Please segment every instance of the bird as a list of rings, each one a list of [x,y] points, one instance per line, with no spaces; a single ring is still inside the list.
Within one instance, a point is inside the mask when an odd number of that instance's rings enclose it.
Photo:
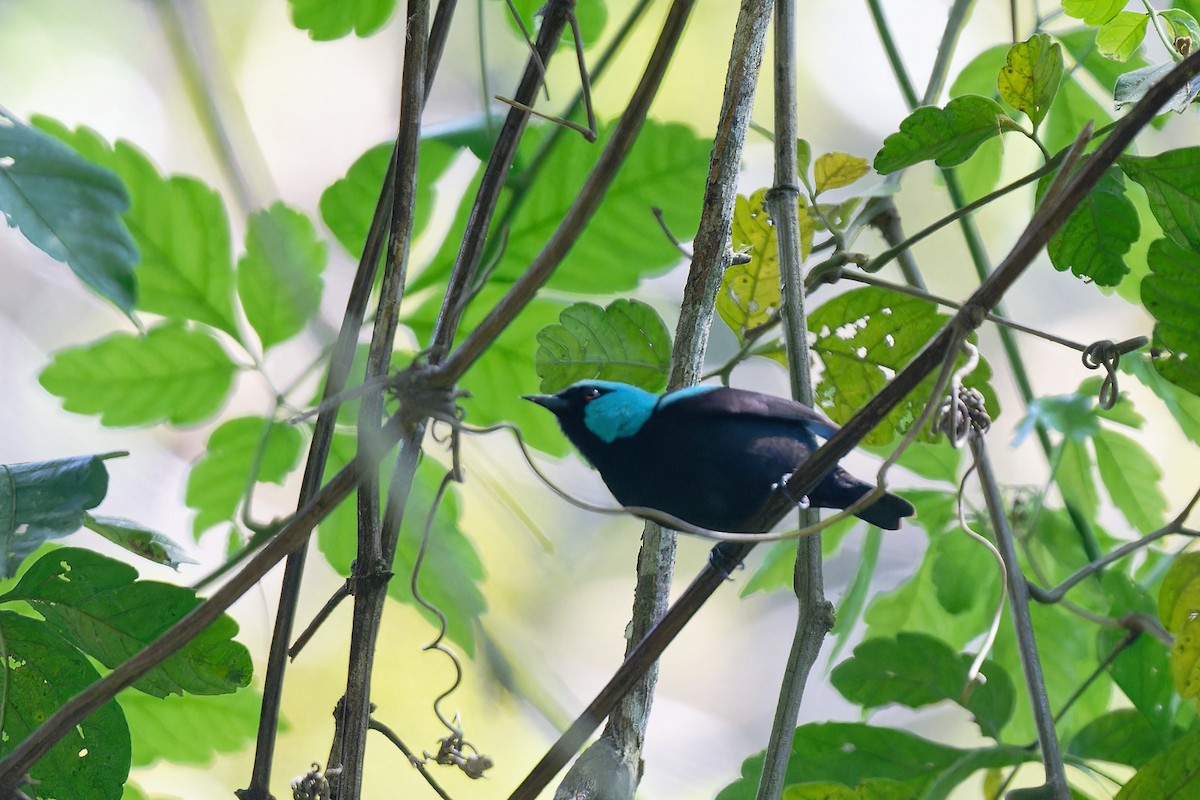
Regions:
[[[772,494],[819,446],[815,437],[830,438],[838,427],[815,410],[796,401],[742,389],[704,385],[685,388],[658,395],[628,384],[600,379],[575,383],[557,393],[522,396],[554,413],[565,436],[600,475],[622,506],[654,509],[701,528],[730,533],[764,533],[754,522]],[[844,509],[875,487],[837,466],[807,496],[810,506]],[[902,519],[916,513],[912,504],[895,494],[887,493],[854,513],[861,519],[886,530],[898,530]]]

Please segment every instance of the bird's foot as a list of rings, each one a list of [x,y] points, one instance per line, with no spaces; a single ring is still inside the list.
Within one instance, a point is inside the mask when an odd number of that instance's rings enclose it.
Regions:
[[[789,472],[784,474],[778,482],[772,485],[772,490],[780,492],[799,509],[807,509],[811,505],[808,496],[802,496],[799,498],[794,497],[788,489],[787,484],[794,473]]]

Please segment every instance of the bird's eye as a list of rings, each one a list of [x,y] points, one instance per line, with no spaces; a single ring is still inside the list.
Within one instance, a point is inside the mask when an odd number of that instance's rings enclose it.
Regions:
[[[601,394],[600,390],[594,387],[590,387],[584,391],[582,396],[584,401],[588,402],[598,398]]]

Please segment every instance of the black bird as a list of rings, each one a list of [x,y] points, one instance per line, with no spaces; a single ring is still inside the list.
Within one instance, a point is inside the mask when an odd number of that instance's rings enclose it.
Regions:
[[[596,380],[577,383],[553,395],[533,395],[524,397],[554,412],[564,433],[599,473],[620,504],[657,509],[699,527],[728,532],[760,533],[751,523],[777,485],[817,449],[816,437],[829,438],[838,426],[807,406],[791,400],[733,388],[698,386],[657,395],[623,383]],[[812,506],[843,509],[874,488],[837,466],[807,497]],[[883,529],[898,530],[901,518],[913,515],[914,507],[901,497],[887,493],[856,513],[862,519]]]

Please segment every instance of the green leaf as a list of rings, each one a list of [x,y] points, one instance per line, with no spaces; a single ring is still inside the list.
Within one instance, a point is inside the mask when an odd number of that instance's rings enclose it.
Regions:
[[[998,74],[997,85],[1001,98],[1028,116],[1035,128],[1041,123],[1057,92],[1063,71],[1062,46],[1053,42],[1047,34],[1037,33],[1024,42],[1015,43],[1008,51],[1005,65]]]
[[[203,454],[193,465],[188,478],[185,504],[198,512],[193,524],[193,533],[197,538],[212,526],[232,520],[240,503],[253,482],[269,482],[281,484],[298,463],[304,437],[298,428],[258,417],[248,416],[226,421],[211,433]],[[257,475],[251,474],[257,465]]]
[[[935,481],[957,485],[959,469],[963,456],[963,450],[953,447],[950,442],[944,440],[930,443],[922,442],[913,442],[901,455],[896,464],[921,477]],[[883,457],[891,454],[886,448],[874,452]]]
[[[1073,30],[1059,32],[1055,35],[1072,57],[1077,62],[1108,92],[1113,92],[1119,79],[1131,70],[1147,66],[1149,62],[1136,53],[1123,63],[1118,63],[1101,55],[1096,43],[1096,28],[1078,28]]]
[[[1151,157],[1124,155],[1118,159],[1118,164],[1128,177],[1141,185],[1147,192],[1152,212],[1166,235],[1177,243],[1195,251],[1200,249],[1200,146],[1167,151]]]
[[[1038,397],[1029,403],[1027,413],[1017,427],[1014,444],[1020,444],[1035,428],[1039,423],[1049,429],[1062,433],[1066,438],[1079,441],[1091,438],[1099,429],[1094,396],[1083,392],[1075,392],[1070,394]]]
[[[30,241],[56,260],[67,263],[80,279],[127,314],[133,311],[137,290],[133,272],[139,250],[119,216],[129,207],[129,197],[120,179],[109,169],[97,166],[43,132],[22,123],[0,110],[0,211],[10,226],[19,228]]]
[[[0,601],[24,600],[73,645],[112,669],[154,642],[161,634],[201,602],[190,589],[152,581],[137,580],[137,572],[130,566],[95,552],[75,548],[60,548],[49,552],[31,566],[14,588],[0,597]],[[239,627],[233,619],[224,614],[217,621],[134,684],[138,690],[161,697],[170,693],[219,694],[233,691],[249,684],[253,667],[246,647],[232,640]]]
[[[143,336],[117,333],[88,345],[60,350],[39,376],[39,381],[46,390],[62,399],[65,410],[81,414],[99,414],[103,425],[112,427],[140,425],[164,421],[176,425],[197,423],[216,413],[228,396],[237,367],[213,337],[206,332],[186,328],[180,323],[166,323],[151,329]]]
[[[937,165],[944,168],[957,166],[967,160],[983,142],[1016,125],[995,101],[985,97],[968,95],[950,100],[944,109],[930,106],[917,109],[901,123],[899,132],[889,135],[874,160],[875,169],[882,174],[888,174],[927,160],[934,160]]]
[[[199,562],[189,556],[187,552],[172,540],[160,532],[147,528],[138,523],[122,518],[84,514],[84,526],[126,550],[149,560],[176,569],[182,564],[187,563],[194,564]]]
[[[6,651],[5,709],[0,745],[0,757],[6,756],[44,721],[80,692],[98,680],[100,676],[86,657],[56,634],[50,625],[7,611],[0,611],[0,631]],[[94,798],[98,800],[119,800],[130,765],[130,735],[124,716],[117,703],[111,700],[66,732],[30,770],[30,776],[36,783],[32,795],[41,798]]]
[[[855,648],[853,656],[836,667],[830,675],[831,682],[845,698],[865,709],[871,709],[895,703],[912,708],[919,708],[947,700],[957,703],[972,712],[983,734],[996,740],[1013,711],[1014,690],[1011,678],[996,664],[987,661],[982,671],[987,681],[981,685],[969,687],[970,655],[958,653],[938,638],[925,634],[900,632],[893,638],[875,638],[865,641]]]
[[[1098,633],[1097,655],[1103,659],[1119,649],[1108,670],[1114,682],[1148,724],[1160,746],[1164,746],[1175,737],[1174,715],[1176,710],[1168,647],[1152,636],[1140,636],[1131,642],[1127,640],[1129,632],[1118,628],[1102,628]],[[1107,614],[1118,619],[1130,614],[1143,614],[1152,619],[1156,614],[1156,603],[1149,593],[1130,577],[1120,572],[1106,571],[1102,579],[1104,592],[1111,600]]]
[[[607,295],[633,290],[642,279],[662,274],[678,264],[682,255],[662,230],[651,209],[660,207],[665,225],[681,239],[689,239],[697,225],[712,144],[682,125],[647,122],[584,232],[546,285],[558,291]],[[562,137],[542,166],[543,179],[532,182],[513,213],[503,248],[488,282],[509,284],[525,271],[549,241],[569,208],[573,205],[602,148],[577,136]],[[444,284],[462,240],[459,231],[470,211],[469,197],[460,207],[446,245],[413,282],[411,291]],[[611,135],[611,126],[602,131],[601,143]]]
[[[1130,779],[1116,796],[1115,800],[1161,800],[1169,798],[1182,800],[1200,791],[1200,731],[1192,731],[1175,742],[1148,762]]]
[[[1141,233],[1136,209],[1125,193],[1125,184],[1118,169],[1108,169],[1093,190],[1072,212],[1063,226],[1048,243],[1047,252],[1054,267],[1061,272],[1069,269],[1077,276],[1093,281],[1100,286],[1116,286],[1129,271],[1124,258]],[[1047,179],[1041,185],[1048,185]]]
[[[579,25],[585,46],[591,46],[599,40],[608,16],[606,0],[590,0],[577,4],[575,12],[578,16]],[[536,24],[544,6],[543,0],[512,0],[512,4],[532,37],[536,38]],[[520,32],[507,7],[508,3],[504,0],[491,0],[503,8],[502,12],[510,27],[515,32]],[[573,41],[569,26],[563,35],[564,46]]]
[[[1168,37],[1172,40],[1175,50],[1182,55],[1186,56],[1195,49],[1196,43],[1200,42],[1200,24],[1193,15],[1182,9],[1172,8],[1158,12],[1158,18],[1165,23]]]
[[[740,340],[744,341],[746,332],[764,324],[779,310],[782,300],[775,228],[765,207],[765,189],[756,190],[749,198],[742,195],[736,196],[732,226],[732,243],[735,251],[748,253],[750,260],[744,264],[734,264],[727,268],[721,282],[721,287],[716,299],[716,311]]]
[[[1083,759],[1113,762],[1140,768],[1165,749],[1168,742],[1163,742],[1144,716],[1135,709],[1126,708],[1109,712],[1094,719],[1082,728],[1066,745],[1066,753]]]
[[[457,494],[452,484],[444,495],[433,519],[428,547],[419,578],[421,595],[446,615],[448,638],[472,657],[475,653],[477,624],[488,605],[479,588],[484,576],[482,561],[473,546],[460,530]],[[393,564],[394,578],[388,583],[388,595],[393,599],[416,608],[434,626],[438,617],[417,603],[411,591],[411,577],[432,503],[446,469],[432,459],[423,459],[419,465],[403,515],[398,546]],[[349,576],[352,562],[357,558],[357,515],[354,501],[344,501],[318,527],[317,544],[333,569],[343,576]],[[336,433],[326,473],[329,477],[351,460],[355,447],[353,437]],[[381,487],[386,488],[390,479],[391,467],[381,469]]]
[[[1152,87],[1176,67],[1175,61],[1157,65],[1152,65],[1125,73],[1117,80],[1113,94],[1115,107],[1119,109],[1130,103],[1135,103],[1143,98]],[[1200,92],[1200,77],[1193,77],[1184,86],[1177,90],[1161,108],[1158,113],[1173,111],[1179,114],[1184,113]]]
[[[939,605],[951,614],[983,619],[984,614],[992,614],[1001,596],[1001,574],[992,556],[981,543],[969,537],[959,528],[952,527],[940,532],[931,532],[931,555],[933,562],[931,577]]]
[[[839,656],[859,622],[871,587],[871,581],[877,565],[882,543],[882,531],[874,526],[869,526],[862,545],[857,555],[855,571],[837,608],[834,627],[831,631],[834,637],[834,645],[829,657],[830,663]]]
[[[1161,376],[1195,395],[1200,393],[1200,297],[1200,254],[1166,239],[1158,239],[1151,244],[1147,257],[1152,273],[1142,280],[1141,292],[1143,305],[1155,319],[1151,345],[1161,353],[1151,362]]]
[[[397,0],[288,0],[293,24],[296,28],[307,31],[312,39],[318,41],[328,41],[344,37],[353,31],[358,37],[366,37],[381,29],[393,12]]]
[[[635,300],[617,299],[604,308],[591,303],[576,303],[560,312],[558,324],[542,329],[536,336],[538,347],[535,358],[542,392],[555,392],[580,380],[597,379],[625,382],[653,392],[660,392],[665,386],[671,359],[671,336],[659,315],[651,306]]]
[[[457,384],[471,395],[459,401],[472,424],[485,425],[506,421],[518,424],[529,446],[552,455],[564,455],[569,448],[554,417],[535,404],[523,400],[520,396],[539,392],[539,380],[535,369],[536,339],[538,332],[559,322],[559,314],[569,305],[563,301],[534,299],[500,335]],[[502,294],[501,287],[486,287],[468,307],[459,330],[459,339],[468,334],[497,302]],[[410,316],[402,320],[411,327],[419,341],[427,341],[443,299],[440,293],[431,297]]]
[[[812,159],[812,151],[811,144],[806,140],[802,138],[797,140],[797,173],[804,181],[807,177]]]
[[[1122,11],[1102,26],[1097,34],[1097,46],[1101,54],[1116,61],[1125,61],[1139,48],[1146,35],[1149,18],[1147,14],[1143,13]]]
[[[1046,119],[1042,132],[1042,142],[1052,152],[1056,152],[1071,145],[1086,125],[1091,122],[1093,129],[1100,129],[1112,122],[1112,117],[1106,107],[1102,105],[1086,90],[1082,87],[1076,77],[1072,75],[1060,84],[1058,93]]]
[[[853,183],[870,171],[870,164],[867,159],[840,152],[831,152],[819,156],[813,166],[813,172],[815,187],[815,194],[819,194],[827,190],[845,187]]]
[[[933,743],[905,731],[874,727],[859,723],[807,723],[796,729],[784,781],[785,785],[828,780],[851,787],[867,779],[886,779],[901,782],[923,799],[944,800],[952,788],[977,770],[1014,766],[1037,757],[1017,747],[961,749]],[[763,755],[759,753],[743,762],[740,779],[718,793],[717,800],[749,800],[754,797],[762,767]]]
[[[103,462],[104,457],[92,455],[0,466],[0,576],[13,577],[24,559],[46,541],[73,533],[84,524],[87,509],[95,508],[106,496],[108,485],[108,474]]]
[[[239,261],[237,275],[238,294],[247,319],[258,335],[264,351],[298,334],[317,312],[323,289],[322,273],[327,261],[326,244],[318,239],[311,221],[301,213],[277,201],[267,209],[252,213],[247,220],[246,253]]]
[[[841,784],[822,782],[814,782],[792,785],[785,788],[782,794],[782,800],[916,800],[917,795],[912,789],[900,782],[886,779],[866,779],[852,789]]]
[[[816,335],[812,346],[825,368],[815,391],[817,403],[835,422],[844,423],[902,369],[948,321],[949,317],[938,312],[931,302],[872,287],[866,287],[849,291],[826,302],[809,315],[809,330]],[[929,401],[935,378],[932,374],[883,419],[863,441],[873,445],[888,443],[897,434],[906,431]],[[999,413],[999,404],[987,382],[991,370],[981,358],[979,366],[966,377],[965,384],[984,392],[988,411],[995,418]]]
[[[1099,508],[1099,498],[1092,467],[1092,460],[1084,442],[1074,439],[1066,439],[1061,444],[1061,456],[1054,474],[1055,480],[1064,499],[1086,516],[1089,521],[1094,522]]]
[[[1093,440],[1098,470],[1111,499],[1135,530],[1143,534],[1150,533],[1164,524],[1167,502],[1159,487],[1162,474],[1154,460],[1144,448],[1131,438],[1112,430],[1101,429]]]
[[[82,127],[72,131],[54,120],[36,116],[33,124],[71,145],[86,158],[116,172],[124,181],[132,202],[123,218],[136,242],[142,258],[136,272],[139,293],[137,308],[175,319],[189,319],[209,324],[238,338],[239,334],[232,301],[234,280],[229,225],[221,195],[195,178],[179,176],[164,179],[144,153],[124,140],[111,146],[93,130]]]
[[[763,552],[762,560],[738,595],[744,598],[761,591],[767,592],[793,589],[795,565],[797,555],[796,542],[789,540],[779,540],[759,549]],[[830,525],[822,530],[822,556],[827,559],[836,554],[847,534],[859,524],[857,519],[850,517]]]
[[[352,256],[359,258],[363,252],[367,235],[382,188],[394,143],[390,142],[372,147],[352,164],[344,177],[334,182],[322,193],[319,205],[322,218],[338,240]],[[434,186],[461,152],[460,148],[435,139],[422,139],[419,149],[417,191],[414,207],[414,237],[424,230],[432,214],[435,197]]]
[[[1101,25],[1107,22],[1117,15],[1126,6],[1126,0],[1063,0],[1062,6],[1065,13],[1069,16],[1081,19],[1087,24],[1092,26]]]
[[[1151,358],[1136,355],[1132,357],[1123,357],[1120,364],[1122,371],[1135,376],[1145,386],[1160,398],[1187,438],[1194,443],[1200,444],[1200,397],[1183,390],[1165,379],[1153,367]]]
[[[139,767],[149,765],[161,759],[176,764],[206,765],[212,762],[216,754],[236,752],[255,740],[263,696],[251,687],[233,693],[221,695],[185,695],[160,698],[133,691],[122,692],[117,699],[128,721],[132,740],[132,764]]]

